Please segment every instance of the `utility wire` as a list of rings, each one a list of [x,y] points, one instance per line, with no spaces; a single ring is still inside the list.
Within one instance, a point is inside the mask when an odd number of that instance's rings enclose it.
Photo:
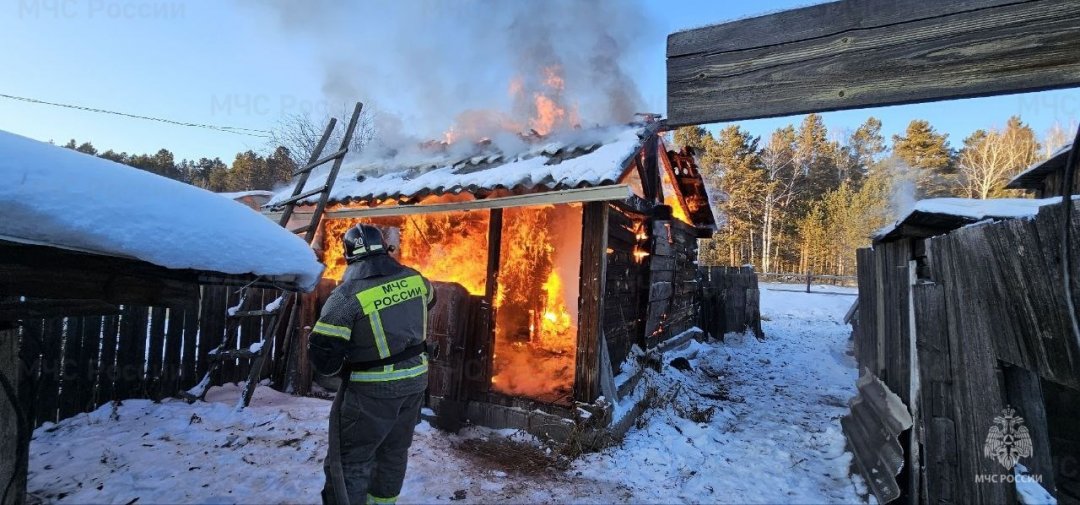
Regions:
[[[0,98],[5,98],[13,100],[72,109],[98,113],[108,114],[131,118],[147,120],[182,126],[208,129],[242,135],[264,138],[271,138],[272,132],[265,130],[228,126],[221,126],[205,124],[184,122],[161,118],[126,113],[75,105],[52,102],[31,98],[4,94],[0,93]]]

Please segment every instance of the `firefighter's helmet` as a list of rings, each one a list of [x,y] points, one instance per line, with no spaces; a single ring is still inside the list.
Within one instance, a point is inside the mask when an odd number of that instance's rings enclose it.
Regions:
[[[343,238],[344,254],[347,263],[352,263],[361,259],[378,254],[386,254],[389,252],[388,247],[379,229],[373,226],[362,224],[358,224],[348,229]]]

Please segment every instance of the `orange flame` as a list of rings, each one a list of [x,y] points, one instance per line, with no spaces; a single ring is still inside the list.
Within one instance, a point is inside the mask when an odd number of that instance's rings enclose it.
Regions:
[[[568,401],[572,394],[577,336],[576,304],[578,295],[578,278],[581,225],[581,207],[558,206],[553,207],[510,209],[505,210],[498,289],[494,303],[496,310],[496,349],[492,387],[499,392],[553,402]],[[575,279],[567,284],[563,279]]]
[[[568,403],[572,397],[577,339],[578,272],[580,268],[581,226],[581,206],[560,205],[554,206],[505,209],[504,213],[500,259],[494,300],[496,341],[493,355],[494,367],[491,383],[494,391],[546,401]],[[481,296],[486,292],[489,213],[472,211],[388,217],[326,220],[323,226],[323,257],[327,267],[323,277],[340,280],[346,268],[342,250],[342,235],[352,226],[362,221],[379,227],[392,245],[398,246],[395,253],[403,264],[413,267],[433,281],[456,282],[473,294]]]
[[[380,227],[390,243],[396,246],[399,261],[418,270],[431,280],[458,283],[475,295],[484,295],[486,282],[486,254],[479,253],[487,250],[488,213],[455,212],[368,219],[338,219],[326,221],[324,227],[324,262],[327,266],[324,277],[341,281],[346,266],[341,241],[344,232],[357,223],[364,222]]]

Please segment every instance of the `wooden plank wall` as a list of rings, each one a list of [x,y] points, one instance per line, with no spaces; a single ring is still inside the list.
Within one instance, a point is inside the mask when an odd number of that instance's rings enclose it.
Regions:
[[[23,433],[19,433],[16,406],[9,399],[7,394],[0,392],[0,486],[13,482],[6,501],[0,505],[12,505],[25,503],[27,462],[29,450],[29,428],[25,429]],[[14,328],[0,326],[0,372],[18,393],[23,378],[18,365],[18,335]],[[26,403],[19,400],[17,396],[16,400],[21,405]]]
[[[910,406],[917,407],[915,433],[920,441],[923,482],[908,480],[909,495],[921,485],[930,502],[1002,502],[1014,497],[1009,484],[975,483],[975,475],[1001,475],[1006,470],[982,453],[988,431],[1008,403],[1022,416],[1040,452],[1023,463],[1044,476],[1044,484],[1053,489],[1055,480],[1062,489],[1078,484],[1060,471],[1060,459],[1076,452],[1055,426],[1076,421],[1051,401],[1050,392],[1080,390],[1080,351],[1069,330],[1058,258],[1062,220],[1060,205],[1043,207],[1035,219],[1019,219],[959,229],[915,244],[906,239],[859,251],[859,322],[854,336],[855,354],[860,366],[877,375]],[[918,363],[917,398],[911,389],[910,335],[915,335]],[[1074,234],[1080,234],[1080,209],[1075,210],[1070,222]],[[911,286],[910,261],[919,261],[917,281]],[[1080,244],[1072,242],[1072,257],[1080,258]],[[1073,297],[1080,300],[1080,289],[1073,285]],[[1080,275],[1080,266],[1073,265],[1075,275]]]
[[[93,410],[109,401],[136,398],[162,399],[194,386],[209,367],[207,352],[220,344],[225,334],[227,308],[238,304],[237,287],[210,286],[201,288],[201,296],[191,309],[122,305],[118,315],[71,317],[24,321],[19,331],[21,342],[20,356],[28,373],[28,383],[32,393],[32,410],[29,414],[34,426]],[[236,360],[226,364],[213,380],[215,385],[246,380],[249,360]],[[261,338],[265,322],[253,318],[230,337],[233,344],[247,346]],[[276,296],[276,291],[253,290],[264,306]],[[271,349],[271,359],[282,353],[278,345]]]
[[[758,279],[751,266],[741,267],[713,266],[700,268],[699,276],[702,287],[701,325],[703,330],[714,338],[722,339],[726,333],[750,330],[759,338],[763,337],[760,315]]]

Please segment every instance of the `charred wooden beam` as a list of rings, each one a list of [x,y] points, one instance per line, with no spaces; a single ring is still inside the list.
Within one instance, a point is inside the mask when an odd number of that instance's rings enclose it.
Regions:
[[[944,2],[933,0],[845,0],[676,33],[669,36],[667,52],[668,94],[668,122],[675,126],[921,102],[1053,89],[1080,85],[1080,0],[963,0]]]
[[[609,206],[603,202],[592,202],[584,204],[583,215],[578,331],[575,372],[574,397],[576,401],[590,403],[596,400],[599,393],[600,340],[603,336],[603,295],[605,291],[608,211]]]

